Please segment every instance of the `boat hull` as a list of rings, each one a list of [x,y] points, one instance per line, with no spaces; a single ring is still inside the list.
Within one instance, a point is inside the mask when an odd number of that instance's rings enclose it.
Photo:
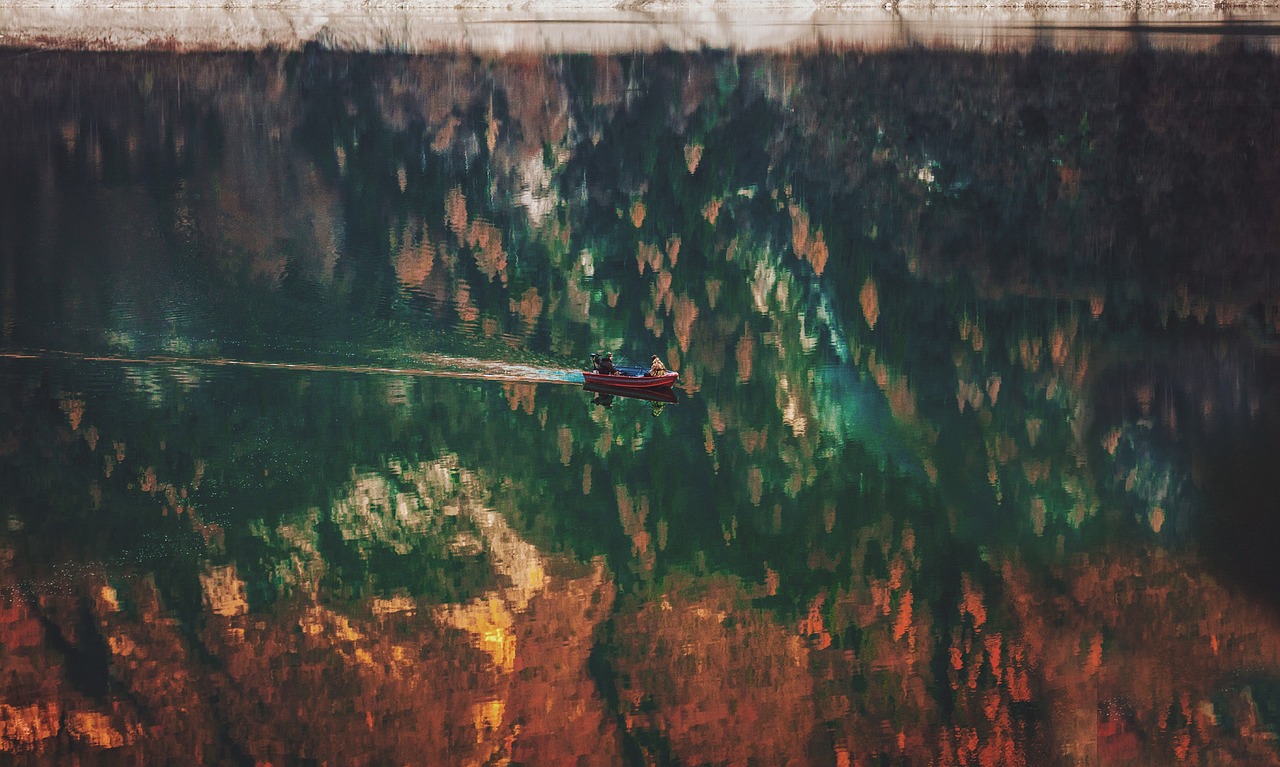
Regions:
[[[678,372],[671,371],[662,376],[651,376],[628,372],[627,368],[620,368],[618,374],[606,375],[589,372],[583,372],[584,383],[588,385],[609,387],[613,389],[630,390],[653,390],[670,389],[678,378]]]

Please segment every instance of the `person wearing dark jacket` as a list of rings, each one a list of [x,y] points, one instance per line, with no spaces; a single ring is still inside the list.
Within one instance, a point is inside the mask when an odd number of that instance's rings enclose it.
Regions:
[[[617,372],[612,361],[612,353],[610,352],[602,355],[597,353],[592,355],[593,368],[595,372],[606,375],[612,375]]]

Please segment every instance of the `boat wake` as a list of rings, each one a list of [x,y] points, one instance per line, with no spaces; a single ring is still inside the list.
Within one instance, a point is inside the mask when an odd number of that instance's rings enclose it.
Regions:
[[[51,360],[128,365],[190,366],[292,371],[445,378],[530,383],[565,384],[583,384],[583,377],[580,371],[564,368],[553,368],[436,354],[416,355],[408,365],[356,365],[263,361],[159,355],[133,357],[112,355],[99,355],[49,350],[0,351],[0,360]]]

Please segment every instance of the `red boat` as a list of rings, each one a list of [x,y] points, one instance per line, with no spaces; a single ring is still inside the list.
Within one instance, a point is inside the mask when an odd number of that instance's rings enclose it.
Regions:
[[[646,368],[625,366],[618,366],[615,374],[603,374],[584,371],[582,374],[586,385],[601,386],[625,390],[653,390],[670,389],[678,378],[678,373],[674,371],[669,371],[663,376],[648,376]]]

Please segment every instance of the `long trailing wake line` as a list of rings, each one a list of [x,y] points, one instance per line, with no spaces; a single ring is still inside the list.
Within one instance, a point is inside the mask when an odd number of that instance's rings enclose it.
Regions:
[[[0,351],[0,359],[17,360],[48,360],[52,359],[133,365],[185,365],[215,367],[234,367],[255,369],[391,375],[530,383],[581,384],[584,379],[579,371],[567,369],[552,369],[533,366],[435,354],[421,356],[421,365],[405,367],[350,365],[317,363],[297,363],[156,355],[141,357],[128,357],[37,349],[20,351]]]

